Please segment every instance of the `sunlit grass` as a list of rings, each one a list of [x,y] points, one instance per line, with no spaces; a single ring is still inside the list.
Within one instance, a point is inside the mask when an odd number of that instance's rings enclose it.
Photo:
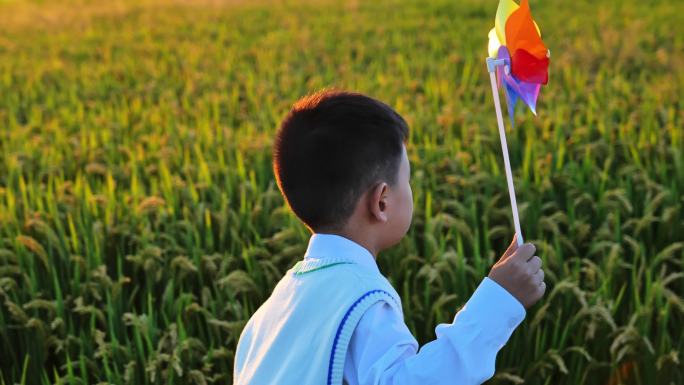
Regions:
[[[497,2],[439,0],[426,5],[393,1],[336,3],[311,1],[304,5],[200,2],[30,3],[0,1],[0,367],[2,383],[231,383],[234,348],[244,323],[269,294],[286,269],[302,257],[309,234],[289,212],[277,190],[269,162],[273,130],[296,98],[329,85],[364,92],[394,106],[411,124],[410,151],[415,214],[409,234],[397,247],[381,254],[378,263],[402,297],[407,323],[421,344],[433,339],[436,323],[450,322],[509,242],[513,231],[496,125],[484,59]],[[497,357],[497,383],[564,384],[676,384],[684,382],[682,370],[684,296],[684,147],[682,141],[684,79],[683,6],[674,2],[532,2],[532,9],[552,53],[549,85],[542,90],[536,118],[520,108],[508,140],[525,240],[535,243],[545,266],[548,290]]]

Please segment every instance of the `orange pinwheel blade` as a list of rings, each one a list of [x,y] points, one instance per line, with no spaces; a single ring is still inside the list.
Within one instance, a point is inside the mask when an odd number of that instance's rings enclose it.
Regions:
[[[506,44],[510,52],[514,55],[517,50],[524,50],[539,60],[547,56],[547,49],[542,41],[539,33],[532,18],[528,0],[522,0],[519,7],[511,13],[506,22],[505,28]]]

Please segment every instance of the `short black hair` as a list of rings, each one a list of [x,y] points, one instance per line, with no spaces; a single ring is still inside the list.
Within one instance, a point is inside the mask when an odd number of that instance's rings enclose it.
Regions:
[[[360,93],[326,89],[299,99],[283,120],[277,131],[273,148],[273,168],[278,186],[286,201],[297,217],[313,232],[322,230],[341,229],[350,217],[360,196],[375,183],[383,180],[393,187],[397,181],[403,146],[407,143],[409,128],[405,120],[387,104]]]

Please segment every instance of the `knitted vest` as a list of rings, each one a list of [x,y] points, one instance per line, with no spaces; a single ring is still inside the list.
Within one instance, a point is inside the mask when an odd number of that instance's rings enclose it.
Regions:
[[[277,284],[271,295],[257,310],[246,324],[239,339],[235,355],[234,385],[263,385],[270,384],[289,385],[342,385],[344,361],[351,336],[361,317],[368,308],[379,301],[387,302],[403,317],[400,297],[386,278],[378,272],[370,270],[348,259],[342,258],[307,258],[296,263]]]

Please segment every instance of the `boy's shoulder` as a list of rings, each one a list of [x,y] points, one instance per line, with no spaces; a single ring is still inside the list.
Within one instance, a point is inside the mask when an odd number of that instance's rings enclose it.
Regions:
[[[342,292],[349,296],[353,296],[355,300],[360,300],[365,297],[379,292],[387,294],[392,299],[391,304],[403,315],[400,296],[388,279],[378,271],[374,271],[360,266],[352,260],[339,259],[322,262],[321,260],[299,260],[292,268],[288,270],[283,278],[295,282],[310,282],[315,281],[314,285],[319,285],[327,287],[314,290],[313,295],[319,295],[324,296],[331,289],[348,288]]]
[[[239,383],[266,383],[293,384],[292,379],[296,379],[298,384],[312,384],[325,383],[326,378],[335,383],[342,383],[344,361],[348,345],[354,330],[362,316],[371,306],[379,301],[384,301],[401,314],[401,302],[397,292],[379,271],[373,271],[352,261],[332,261],[328,259],[315,261],[304,260],[289,269],[278,283],[269,297],[249,319],[239,338],[235,361],[235,377],[240,379]],[[317,341],[310,344],[302,344],[301,341]],[[300,362],[308,362],[309,366],[301,366]]]

